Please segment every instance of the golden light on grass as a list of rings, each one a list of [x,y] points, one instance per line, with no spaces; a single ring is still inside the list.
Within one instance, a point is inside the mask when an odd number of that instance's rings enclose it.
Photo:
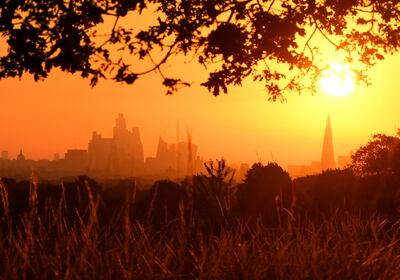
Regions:
[[[346,64],[336,63],[331,63],[329,68],[322,71],[321,76],[319,82],[321,87],[324,92],[332,96],[340,97],[347,95],[354,90],[355,84],[355,73],[351,70],[350,66]]]

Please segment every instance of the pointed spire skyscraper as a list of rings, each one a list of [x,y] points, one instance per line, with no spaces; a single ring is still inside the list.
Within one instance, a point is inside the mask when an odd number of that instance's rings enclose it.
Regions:
[[[329,169],[335,169],[336,167],[334,159],[334,153],[332,135],[332,130],[330,116],[328,115],[326,122],[326,126],[325,130],[323,146],[321,160],[321,167],[322,171]]]

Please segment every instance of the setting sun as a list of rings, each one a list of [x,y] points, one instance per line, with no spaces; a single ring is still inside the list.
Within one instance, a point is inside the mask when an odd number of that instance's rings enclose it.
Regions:
[[[354,89],[355,85],[355,73],[351,70],[349,65],[345,64],[335,63],[331,63],[329,68],[323,71],[319,81],[323,91],[330,95],[335,96],[345,96],[349,94]]]

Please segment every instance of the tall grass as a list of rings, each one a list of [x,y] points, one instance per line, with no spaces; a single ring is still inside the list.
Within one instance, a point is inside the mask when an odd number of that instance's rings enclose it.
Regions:
[[[1,230],[0,235],[0,276],[4,279],[400,279],[400,223],[394,223],[378,216],[373,216],[367,219],[348,213],[336,213],[318,225],[306,219],[300,222],[293,219],[277,228],[271,228],[258,221],[235,220],[223,224],[218,232],[198,228],[196,221],[187,222],[185,216],[185,205],[181,204],[176,218],[160,228],[156,228],[148,221],[139,221],[132,218],[131,208],[135,200],[135,194],[131,197],[126,197],[120,217],[115,217],[105,225],[99,218],[100,197],[92,193],[90,186],[86,185],[89,201],[86,211],[82,213],[77,210],[72,223],[65,213],[67,208],[64,191],[58,204],[47,203],[43,213],[38,213],[37,202],[37,188],[32,181],[29,198],[30,205],[29,212],[22,216],[18,224],[10,214],[7,187],[0,181]]]

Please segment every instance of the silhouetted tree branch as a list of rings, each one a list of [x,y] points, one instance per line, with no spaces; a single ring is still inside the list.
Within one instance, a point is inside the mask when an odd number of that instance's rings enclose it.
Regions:
[[[0,55],[0,78],[19,77],[30,72],[36,81],[46,78],[52,69],[57,68],[70,73],[78,73],[84,78],[89,78],[93,87],[102,79],[109,79],[128,84],[134,83],[139,77],[155,71],[161,74],[169,94],[188,84],[180,79],[166,76],[161,69],[175,55],[193,56],[204,66],[214,66],[208,78],[202,85],[215,95],[227,93],[229,85],[241,85],[246,76],[265,83],[267,93],[272,100],[283,98],[284,91],[301,91],[305,88],[315,91],[315,79],[326,65],[318,65],[313,50],[318,47],[318,42],[311,42],[317,31],[339,51],[344,50],[352,62],[360,62],[368,68],[388,54],[398,52],[400,44],[400,5],[398,1],[388,0],[375,1],[365,0],[328,0],[324,1],[306,0],[279,1],[273,0],[227,0],[77,0],[72,1],[6,0],[0,2],[0,33],[7,43],[8,47],[5,53]],[[142,13],[154,11],[154,23],[141,28]],[[108,35],[103,33],[109,21],[113,22]],[[129,16],[133,24],[120,23]],[[151,57],[149,64],[141,61]],[[152,59],[161,55],[161,60]],[[143,71],[143,65],[149,67]]]

